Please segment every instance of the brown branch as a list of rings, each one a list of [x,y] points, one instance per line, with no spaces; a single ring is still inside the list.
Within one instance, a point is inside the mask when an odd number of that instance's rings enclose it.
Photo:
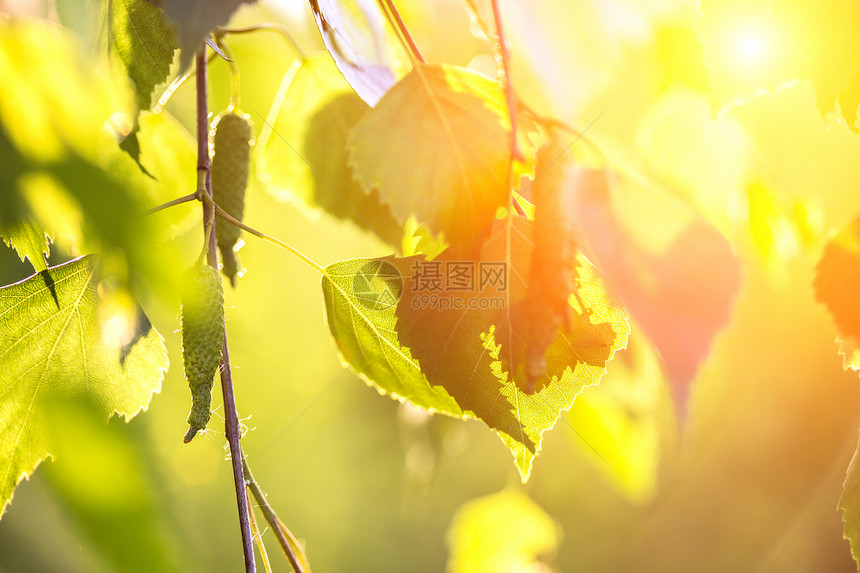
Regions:
[[[501,16],[498,4],[498,0],[491,0],[494,20],[496,30],[498,50],[502,61],[504,80],[503,82],[510,121],[510,141],[511,157],[516,160],[523,161],[524,157],[519,147],[517,139],[517,101],[511,78],[510,65],[510,53],[504,30],[502,23]]]
[[[384,14],[405,46],[405,47],[414,60],[416,60],[422,64],[426,63],[403,20],[393,1],[394,0],[379,0]]]
[[[243,457],[240,441],[241,433],[233,389],[226,328],[225,326],[222,353],[222,364],[220,369],[225,416],[225,432],[231,454],[231,459],[237,503],[246,573],[256,573],[256,568],[252,534],[249,519],[249,508],[242,464]],[[199,51],[196,57],[197,123],[198,159],[197,165],[198,178],[204,177],[205,182],[205,191],[210,200],[212,196],[211,168],[208,144],[208,85],[207,62],[204,48]],[[209,246],[207,258],[210,266],[217,269],[217,255],[214,220],[206,240]],[[210,206],[204,200],[203,205],[204,223],[213,220]]]

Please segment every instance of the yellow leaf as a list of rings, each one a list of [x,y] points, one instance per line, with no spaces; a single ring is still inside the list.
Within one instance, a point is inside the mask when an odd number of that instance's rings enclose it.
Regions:
[[[351,165],[357,180],[367,193],[378,189],[381,200],[390,205],[395,218],[403,224],[413,214],[435,233],[444,232],[446,240],[452,245],[470,243],[494,221],[498,207],[507,207],[510,192],[508,181],[509,160],[509,121],[503,93],[499,85],[481,75],[464,68],[446,65],[418,65],[386,94],[379,102],[354,128],[348,141]],[[526,156],[526,172],[533,163],[533,149],[524,136],[520,146]]]

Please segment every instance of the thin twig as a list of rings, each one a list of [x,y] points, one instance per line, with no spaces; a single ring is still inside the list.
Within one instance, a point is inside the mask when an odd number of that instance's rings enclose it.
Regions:
[[[266,573],[272,573],[271,566],[265,544],[262,538],[262,534],[257,524],[256,518],[253,510],[249,510],[249,520],[254,538],[261,556],[264,569],[265,569]]]
[[[250,526],[248,501],[242,465],[243,456],[240,440],[241,434],[233,389],[226,325],[224,331],[222,353],[222,364],[220,369],[225,417],[225,432],[231,454],[231,459],[237,503],[246,573],[256,573],[253,539]],[[197,120],[198,161],[197,166],[198,176],[203,175],[205,179],[205,190],[207,198],[211,201],[212,194],[211,168],[208,144],[208,80],[205,47],[199,51],[196,57]],[[217,256],[214,223],[206,239],[208,243],[208,263],[217,270]],[[211,206],[204,201],[203,209],[205,222],[212,220]]]
[[[216,237],[215,232],[215,211],[212,207],[214,203],[209,196],[206,189],[207,172],[198,171],[198,185],[197,198],[204,201],[204,235],[207,239],[204,242],[203,247],[199,256],[195,263],[196,265],[203,264],[209,264],[210,258],[210,247],[214,248],[214,244],[209,238]],[[217,268],[217,259],[214,268]]]
[[[384,15],[394,29],[406,50],[414,60],[424,64],[426,63],[403,20],[393,1],[394,0],[378,0]]]
[[[518,215],[525,217],[527,215],[526,214],[523,208],[520,204],[516,199],[513,199],[512,203],[513,203],[514,208]]]
[[[173,200],[152,208],[142,213],[139,217],[145,217],[170,207],[184,203],[196,200],[198,199],[197,191],[190,194]]]
[[[221,38],[216,38],[216,42],[218,46],[227,56],[231,74],[231,93],[229,110],[238,109],[240,104],[240,85],[239,70],[232,53],[225,41]]]
[[[157,103],[153,106],[152,111],[154,114],[158,114],[162,111],[178,88],[186,81],[195,74],[194,68],[184,74],[174,79],[165,90]],[[208,62],[211,63],[217,56],[216,54],[212,54],[209,58]]]
[[[214,52],[224,60],[228,62],[234,62],[234,59],[223,50],[222,46],[215,41],[213,37],[209,37],[205,39],[205,44],[211,48]]]
[[[505,35],[498,4],[498,0],[491,0],[497,38],[497,46],[502,64],[503,85],[505,90],[506,101],[509,113],[510,123],[510,148],[512,158],[521,161],[525,160],[519,147],[517,137],[517,101],[510,70],[510,52]]]
[[[283,551],[295,573],[310,573],[310,568],[306,557],[297,541],[290,531],[284,525],[268,502],[264,494],[252,474],[246,460],[243,460],[246,484],[257,502],[265,518],[271,527]]]
[[[290,252],[299,258],[319,272],[325,275],[327,274],[323,267],[309,258],[293,247],[286,243],[259,231],[239,221],[227,213],[219,206],[215,205],[217,215],[222,218],[251,234],[274,244]]]
[[[298,58],[302,60],[307,60],[307,52],[303,49],[290,30],[286,27],[282,25],[274,23],[259,23],[247,27],[231,28],[219,28],[215,30],[216,39],[226,34],[242,34],[265,30],[274,31],[280,33],[290,45]]]
[[[586,145],[602,160],[608,163],[611,163],[610,159],[605,151],[598,145],[596,141],[583,131],[579,130],[559,119],[538,114],[525,103],[521,102],[519,104],[521,109],[525,114],[530,116],[535,121],[541,124],[548,129],[557,129],[569,133]]]
[[[478,8],[474,1],[475,0],[464,0],[470,10],[472,15],[479,26],[486,39],[490,39],[492,37],[492,33],[488,25],[485,21]]]

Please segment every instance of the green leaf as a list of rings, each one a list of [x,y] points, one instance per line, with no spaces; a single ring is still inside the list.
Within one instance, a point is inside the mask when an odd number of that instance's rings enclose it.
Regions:
[[[538,505],[522,492],[511,489],[473,500],[459,508],[450,525],[447,534],[447,542],[450,552],[447,570],[451,573],[507,573],[551,570],[544,559],[556,553],[562,536],[560,526]]]
[[[36,272],[46,270],[46,258],[50,252],[48,235],[32,220],[24,220],[6,231],[0,229],[0,236],[8,246],[13,248],[17,251],[21,261],[29,260]]]
[[[665,91],[642,115],[637,123],[635,141],[637,156],[657,180],[692,206],[717,228],[727,230],[736,225],[725,205],[744,202],[747,181],[751,179],[755,146],[752,138],[741,121],[729,114],[713,117],[713,102],[708,94],[685,87],[676,86]]]
[[[154,88],[167,78],[177,45],[176,34],[158,3],[147,0],[112,0],[111,29],[112,44],[135,88],[135,97],[139,110],[149,109]]]
[[[838,506],[843,512],[844,538],[849,540],[852,555],[858,563],[858,570],[860,570],[860,460],[860,442],[853,456],[847,472]]]
[[[578,254],[576,284],[569,298],[570,323],[557,331],[545,353],[546,371],[537,382],[537,392],[530,392],[524,377],[528,332],[532,325],[527,298],[533,248],[531,222],[515,216],[511,222],[499,221],[492,227],[477,254],[449,248],[431,263],[419,257],[346,261],[326,268],[330,275],[323,280],[330,328],[345,360],[381,391],[443,413],[479,418],[496,431],[512,453],[523,480],[528,478],[534,457],[539,453],[543,433],[554,426],[561,412],[570,408],[576,395],[586,386],[598,383],[615,351],[624,347],[630,330],[625,311],[612,301],[594,267]],[[468,290],[446,283],[451,267],[472,268],[472,285]],[[487,278],[493,278],[492,284],[480,285]]]
[[[51,452],[53,437],[47,430],[45,401],[57,396],[85,396],[99,403],[104,415],[118,414],[128,420],[147,407],[153,393],[158,392],[168,363],[162,337],[152,326],[139,307],[121,309],[105,302],[98,286],[97,265],[92,257],[84,257],[43,271],[21,282],[0,288],[0,462],[0,502],[5,507],[10,502],[14,488]]]
[[[27,169],[62,161],[71,153],[94,159],[101,154],[101,144],[107,141],[105,125],[114,112],[128,109],[126,94],[109,81],[108,70],[99,62],[92,62],[85,57],[74,37],[46,24],[21,20],[0,23],[0,74],[4,82],[4,92],[0,102],[0,120],[3,124],[8,143],[28,164]],[[17,172],[25,171],[4,156],[4,163]]]
[[[389,204],[396,219],[403,223],[413,214],[435,233],[444,232],[446,240],[454,246],[471,242],[493,222],[497,209],[508,205],[509,123],[503,92],[497,83],[467,69],[448,65],[418,65],[394,86],[354,128],[349,140],[350,162],[357,180],[366,191],[378,190],[382,201]],[[533,148],[523,136],[521,146],[527,158],[526,165],[532,166]]]
[[[288,86],[282,98],[277,98],[257,142],[259,173],[266,189],[277,198],[283,200],[298,200],[301,208],[322,209],[338,218],[350,220],[360,227],[375,233],[382,239],[399,249],[402,241],[403,230],[386,205],[381,204],[377,192],[366,194],[353,178],[347,162],[346,140],[350,130],[370,109],[350,88],[328,55],[306,59],[297,70],[291,70],[281,86]]]
[[[442,386],[430,386],[417,363],[399,341],[396,326],[397,319],[395,313],[398,297],[403,285],[402,277],[411,274],[411,267],[420,257],[399,258],[387,257],[380,259],[355,259],[333,263],[326,268],[322,283],[325,298],[327,321],[344,361],[351,364],[361,377],[380,391],[399,399],[406,399],[418,406],[454,416],[463,415],[462,410]]]
[[[151,138],[150,125],[142,125],[141,144],[153,157],[147,161],[155,175],[165,179],[164,183],[143,175],[131,159],[116,147],[116,140],[104,127],[117,110],[129,109],[123,93],[106,80],[98,63],[86,62],[73,38],[45,24],[20,21],[0,25],[0,74],[4,79],[4,96],[0,100],[0,146],[4,167],[0,178],[5,190],[0,196],[0,226],[7,229],[29,220],[37,223],[59,243],[71,246],[76,253],[115,249],[126,257],[133,283],[143,276],[156,286],[169,274],[159,252],[154,249],[154,222],[139,216],[146,208],[194,190],[194,156],[181,136]],[[190,182],[172,188],[165,184],[181,180]]]
[[[195,55],[214,28],[226,25],[236,10],[243,4],[256,2],[258,0],[163,0],[165,14],[175,23],[181,51],[180,56],[180,71],[184,72],[189,66]]]

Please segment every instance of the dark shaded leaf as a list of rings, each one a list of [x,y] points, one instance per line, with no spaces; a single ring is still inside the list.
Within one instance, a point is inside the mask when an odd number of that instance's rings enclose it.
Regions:
[[[348,86],[330,58],[326,54],[305,60],[292,77],[282,103],[271,111],[257,142],[259,175],[267,190],[280,200],[299,200],[302,207],[324,210],[338,218],[350,220],[358,226],[374,233],[399,251],[403,234],[402,226],[394,218],[388,206],[381,203],[377,191],[366,194],[354,179],[348,163],[347,138],[351,129],[370,109]]]
[[[156,3],[145,0],[112,0],[111,27],[111,36],[112,46],[122,62],[135,88],[135,96],[138,109],[145,110],[150,108],[153,89],[167,78],[177,45],[176,34],[161,8]],[[139,158],[132,154],[136,160]]]
[[[50,240],[47,234],[33,220],[24,220],[8,229],[0,229],[0,238],[10,247],[14,248],[17,252],[21,261],[29,260],[36,272],[46,270],[46,258],[50,252]]]
[[[176,27],[180,51],[180,72],[187,70],[196,53],[204,43],[204,41],[214,28],[226,25],[234,13],[243,4],[251,4],[258,0],[163,0],[164,12],[174,23]]]

